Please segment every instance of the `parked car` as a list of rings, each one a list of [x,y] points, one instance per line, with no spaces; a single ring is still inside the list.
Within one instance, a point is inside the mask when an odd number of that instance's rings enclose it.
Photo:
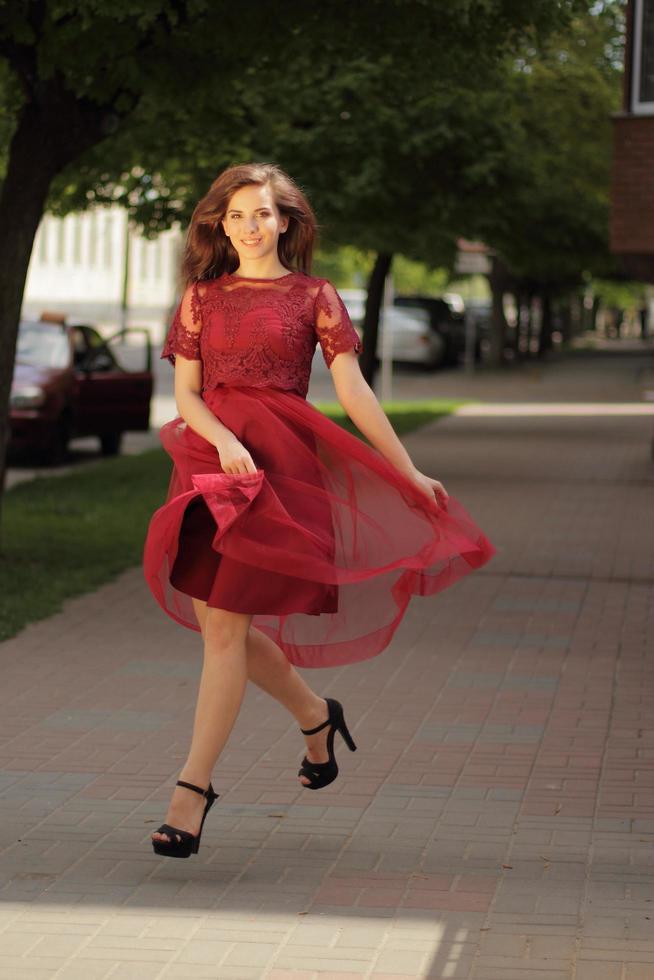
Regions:
[[[64,323],[22,320],[19,327],[15,366],[10,398],[10,451],[36,451],[45,462],[58,463],[66,457],[69,440],[76,436],[95,435],[99,437],[103,455],[119,454],[123,431],[146,431],[149,427],[150,401],[153,388],[151,343],[147,329],[131,328],[106,339],[91,325],[68,325]],[[119,362],[115,352],[120,345],[133,349],[132,336],[144,334],[144,364],[135,370],[126,370]]]
[[[360,288],[351,288],[347,289],[339,289],[338,291],[346,307],[355,328],[359,328],[363,320],[367,295],[367,290]]]
[[[442,365],[445,352],[445,344],[440,336],[430,329],[430,315],[420,308],[399,310],[396,306],[388,306],[381,312],[392,332],[391,340],[392,358],[394,362],[403,363],[423,364],[428,368],[434,368]],[[360,334],[365,311],[366,289],[343,289],[338,292],[344,302],[354,326]],[[382,349],[382,330],[380,325],[377,343],[376,356],[381,359]]]
[[[423,309],[399,309],[393,305],[384,309],[384,329],[391,329],[391,353],[393,362],[421,364],[430,369],[440,366],[443,362],[445,354],[445,344],[443,338],[430,328],[429,314]],[[378,335],[376,354],[381,360],[383,343],[383,336],[381,328]]]
[[[421,295],[399,295],[394,298],[394,303],[397,307],[414,310],[424,310],[428,313],[431,330],[442,338],[444,349],[443,363],[450,365],[457,364],[465,351],[465,318],[460,304],[449,302],[444,298],[439,298]]]

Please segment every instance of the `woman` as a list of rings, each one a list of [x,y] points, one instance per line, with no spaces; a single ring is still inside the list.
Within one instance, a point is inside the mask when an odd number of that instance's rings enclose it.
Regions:
[[[317,222],[300,188],[275,164],[231,166],[218,177],[194,211],[188,234],[183,269],[187,285],[161,354],[175,364],[175,395],[180,416],[161,428],[162,443],[175,462],[165,504],[152,517],[145,545],[144,572],[151,590],[165,612],[182,625],[203,632],[204,658],[190,751],[163,825],[151,836],[156,853],[185,858],[198,850],[204,819],[216,796],[210,781],[213,768],[237,717],[248,678],[292,712],[306,738],[307,750],[297,777],[306,788],[319,789],[331,783],[339,771],[333,753],[334,732],[339,730],[351,750],[355,749],[338,700],[318,697],[294,668],[342,665],[377,655],[388,645],[412,594],[430,595],[488,561],[493,547],[440,482],[417,470],[359,370],[360,340],[332,283],[309,274]],[[305,401],[315,344],[319,342],[342,406],[374,449],[341,428]]]

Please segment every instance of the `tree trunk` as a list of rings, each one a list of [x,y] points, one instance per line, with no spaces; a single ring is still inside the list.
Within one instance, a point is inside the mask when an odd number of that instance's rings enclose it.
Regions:
[[[0,191],[0,227],[4,231],[0,237],[0,507],[4,488],[7,446],[9,435],[9,400],[14,364],[17,333],[25,283],[34,239],[43,211],[49,187],[54,175],[49,155],[42,150],[42,137],[35,112],[29,106],[22,116],[10,146],[7,172]]]
[[[600,297],[596,295],[593,296],[591,311],[590,312],[590,324],[589,329],[593,331],[597,332],[597,318],[601,303]]]
[[[517,323],[517,335],[515,345],[516,360],[528,358],[530,353],[531,331],[531,314],[530,307],[531,297],[529,291],[525,290],[520,296],[519,301],[520,302]]]
[[[104,118],[114,110],[109,107],[102,108],[84,101],[65,89],[60,78],[54,77],[48,86],[39,92],[40,101],[28,100],[21,113],[10,144],[6,176],[0,188],[0,352],[0,514],[6,474],[6,454],[9,437],[9,401],[22,300],[34,238],[40,222],[51,183],[54,177],[85,150],[104,138]]]
[[[578,293],[573,295],[571,303],[572,319],[571,325],[572,327],[572,339],[582,334],[585,328],[584,317],[583,296]]]
[[[562,338],[563,345],[569,345],[572,335],[572,302],[569,296],[563,300],[562,307],[561,330]],[[552,346],[550,335],[550,347]]]
[[[524,297],[519,285],[514,292],[514,298],[516,311],[515,320],[515,328],[510,328],[511,331],[506,338],[506,343],[510,345],[510,349],[513,354],[513,360],[518,361],[522,355],[521,347],[523,346],[525,321],[524,316]]]
[[[532,297],[531,311],[532,325],[532,343],[535,348],[536,355],[540,344],[540,339],[542,331],[543,317],[543,312],[542,297],[539,293],[535,292]]]
[[[376,257],[369,279],[365,311],[363,323],[363,350],[360,356],[360,365],[362,373],[367,382],[372,388],[377,366],[376,353],[380,312],[383,300],[385,281],[391,266],[393,253],[379,252]]]
[[[542,307],[541,328],[539,338],[539,344],[537,354],[539,358],[544,356],[549,349],[550,351],[552,344],[552,313],[551,298],[548,292],[544,292],[542,298]]]
[[[534,301],[534,296],[533,292],[528,292],[526,296],[525,331],[525,340],[524,342],[525,354],[528,358],[532,356],[532,345],[534,340],[535,332]]]
[[[503,299],[507,283],[507,274],[504,266],[497,256],[493,256],[491,270],[488,276],[490,286],[492,293],[492,316],[489,359],[490,366],[499,367],[504,363],[504,351],[508,325],[504,314]]]

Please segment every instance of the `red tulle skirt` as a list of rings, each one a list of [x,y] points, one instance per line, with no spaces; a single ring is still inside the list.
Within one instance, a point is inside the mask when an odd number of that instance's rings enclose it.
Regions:
[[[149,586],[164,611],[182,625],[199,631],[191,597],[205,600],[209,606],[253,615],[252,624],[272,638],[293,664],[304,667],[326,667],[359,661],[379,654],[389,643],[413,595],[432,595],[490,560],[495,550],[458,501],[450,496],[445,509],[431,500],[375,450],[337,425],[297,394],[272,388],[225,386],[203,392],[203,399],[213,413],[248,449],[258,470],[255,474],[229,475],[222,471],[216,449],[178,417],[161,428],[161,441],[175,463],[165,504],[151,518],[144,549],[144,574]]]

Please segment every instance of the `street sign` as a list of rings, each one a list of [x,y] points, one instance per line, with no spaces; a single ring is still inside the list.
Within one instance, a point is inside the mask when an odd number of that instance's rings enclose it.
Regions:
[[[455,260],[455,272],[461,274],[480,274],[485,275],[489,273],[491,269],[491,264],[489,256],[485,252],[479,251],[458,251]]]

